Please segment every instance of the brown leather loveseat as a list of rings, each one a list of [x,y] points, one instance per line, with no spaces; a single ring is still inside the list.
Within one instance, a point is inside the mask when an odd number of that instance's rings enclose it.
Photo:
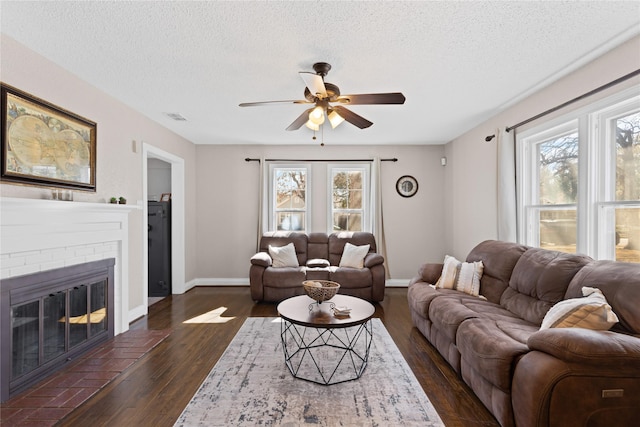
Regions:
[[[383,256],[377,253],[376,241],[372,233],[360,232],[310,233],[276,231],[265,233],[261,238],[258,252],[251,258],[250,275],[250,289],[252,299],[256,301],[278,302],[290,297],[305,294],[301,283],[305,280],[331,280],[340,284],[339,294],[349,295],[372,301],[383,301],[385,291],[385,272]],[[269,246],[280,248],[285,246],[293,242],[298,264],[294,266],[275,267],[269,252]],[[347,244],[358,246],[370,245],[360,268],[340,266],[343,253]]]
[[[480,283],[480,298],[453,289],[434,288],[443,270],[443,264],[424,264],[409,286],[408,300],[414,324],[448,362],[501,424],[506,427],[555,426],[559,427],[632,426],[640,419],[640,264],[607,261],[597,261],[585,256],[569,254],[498,241],[485,241],[476,246],[468,255],[466,262],[482,261],[484,268]],[[548,310],[558,302],[583,297],[583,287],[599,288],[619,321],[608,330],[596,330],[579,327],[556,327],[540,329]]]

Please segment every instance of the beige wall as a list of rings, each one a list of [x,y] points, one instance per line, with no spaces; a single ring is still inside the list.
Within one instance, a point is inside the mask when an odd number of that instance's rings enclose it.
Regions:
[[[624,44],[522,101],[447,144],[445,150],[449,159],[446,176],[446,190],[445,207],[447,252],[462,259],[478,243],[486,238],[497,239],[497,197],[496,193],[497,181],[497,156],[495,139],[489,143],[484,141],[485,137],[495,133],[496,129],[511,126],[581,95],[640,68],[640,37],[636,37]],[[585,104],[601,98],[640,82],[640,78],[636,77],[631,80],[565,108],[547,118],[564,114]]]
[[[416,275],[419,265],[427,259],[443,259],[444,237],[442,200],[443,196],[444,170],[439,160],[444,154],[444,146],[333,146],[329,144],[323,147],[318,145],[284,146],[197,146],[198,187],[197,242],[198,278],[247,278],[250,258],[256,249],[259,202],[259,163],[245,162],[244,158],[313,159],[341,159],[398,158],[398,162],[382,162],[381,168],[383,213],[387,243],[387,258],[392,280],[407,280]],[[401,175],[413,175],[419,182],[419,192],[412,198],[404,198],[396,193],[395,184]],[[321,163],[313,164],[313,185],[316,193],[326,194],[326,165]],[[326,225],[322,220],[326,215],[325,205],[311,201],[314,219],[312,231],[326,232]]]
[[[89,119],[97,123],[97,192],[74,192],[74,201],[104,202],[112,196],[123,196],[131,203],[142,203],[142,141],[185,159],[186,183],[186,239],[187,255],[185,280],[191,280],[195,275],[195,259],[193,251],[195,247],[195,145],[173,133],[27,48],[5,35],[0,35],[1,51],[0,78],[3,82]],[[146,242],[142,242],[142,209],[130,213],[130,272],[129,276],[130,290],[130,310],[142,305],[143,250],[146,250]],[[51,190],[32,187],[4,184],[0,185],[0,196],[5,197],[50,198]],[[132,139],[138,141],[136,153],[132,147]]]

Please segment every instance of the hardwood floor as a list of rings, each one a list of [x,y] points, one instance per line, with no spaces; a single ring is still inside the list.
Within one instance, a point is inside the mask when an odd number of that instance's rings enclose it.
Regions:
[[[276,304],[255,303],[251,300],[248,287],[197,287],[182,295],[171,296],[151,306],[148,315],[132,324],[131,329],[172,329],[169,337],[89,400],[60,422],[64,426],[172,426],[205,377],[214,365],[247,317],[277,317]],[[412,325],[407,304],[406,288],[388,288],[384,302],[376,305],[376,316],[381,319],[438,412],[447,426],[458,427],[480,426],[497,427],[498,423],[421,334]],[[184,323],[188,320],[222,307],[226,308],[217,323]]]

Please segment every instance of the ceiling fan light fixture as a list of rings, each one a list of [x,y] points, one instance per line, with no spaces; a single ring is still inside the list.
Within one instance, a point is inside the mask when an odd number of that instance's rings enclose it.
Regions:
[[[319,106],[316,106],[309,114],[309,121],[317,125],[319,125],[323,124],[325,120],[325,116],[323,107]]]
[[[334,110],[332,109],[333,110],[329,110],[328,117],[330,123],[332,127],[332,129],[334,129],[344,121],[345,119],[341,116]]]
[[[312,122],[311,120],[310,120],[305,123],[305,126],[311,130],[315,131],[319,131],[320,125]]]

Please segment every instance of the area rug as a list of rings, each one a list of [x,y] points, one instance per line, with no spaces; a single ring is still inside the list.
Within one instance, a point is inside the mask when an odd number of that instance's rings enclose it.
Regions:
[[[338,384],[326,386],[294,378],[285,365],[280,336],[280,318],[248,318],[175,423],[175,427],[212,426],[296,426],[305,425],[328,426],[409,426],[438,427],[445,426],[379,318],[372,320],[373,338],[367,367],[359,379]]]

